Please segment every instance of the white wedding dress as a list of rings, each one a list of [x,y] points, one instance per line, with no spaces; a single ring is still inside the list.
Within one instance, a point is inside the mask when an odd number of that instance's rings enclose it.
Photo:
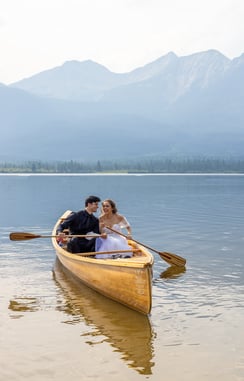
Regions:
[[[96,246],[95,248],[96,252],[103,251],[101,252],[107,251],[105,252],[113,251],[122,250],[122,252],[120,253],[114,253],[113,255],[109,254],[98,254],[94,257],[99,258],[111,258],[121,258],[132,257],[133,253],[131,250],[130,252],[131,248],[127,243],[127,241],[125,237],[118,235],[120,234],[115,233],[110,230],[105,228],[103,231],[107,234],[107,238],[102,238],[100,237],[96,239]],[[116,224],[112,226],[113,229],[119,231],[117,232],[121,232],[121,229],[120,224]],[[127,250],[129,251],[124,253],[123,250]]]

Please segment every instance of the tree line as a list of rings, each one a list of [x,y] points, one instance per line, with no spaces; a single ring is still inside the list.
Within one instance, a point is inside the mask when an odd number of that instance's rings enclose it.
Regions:
[[[184,158],[156,158],[148,159],[148,158],[125,160],[97,160],[96,162],[68,161],[57,161],[53,162],[35,161],[28,161],[20,163],[10,163],[6,162],[0,163],[0,173],[101,173],[105,172],[124,173],[244,173],[244,158],[216,158],[206,157],[192,158],[188,157]]]

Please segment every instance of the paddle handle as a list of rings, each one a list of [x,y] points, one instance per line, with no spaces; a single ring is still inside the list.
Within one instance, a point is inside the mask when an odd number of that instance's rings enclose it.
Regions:
[[[186,262],[187,261],[183,258],[175,254],[167,252],[160,252],[134,239],[132,239],[132,241],[156,253],[164,260],[171,265],[179,266],[180,267],[185,266]],[[128,237],[122,233],[107,226],[105,227],[108,228],[108,229],[126,238]]]
[[[95,235],[66,235],[62,236],[58,235],[46,236],[40,236],[40,238],[45,238],[49,237],[54,238],[60,238],[58,237],[63,238],[61,237],[66,238],[94,238],[101,237],[101,235],[97,234]]]
[[[149,249],[150,250],[154,251],[154,252],[158,253],[159,252],[154,249],[148,246],[143,243],[142,245],[142,243],[138,241],[133,238],[132,237],[132,241],[134,241],[134,242],[139,244]],[[124,234],[114,229],[107,226],[106,227],[106,228],[126,238],[127,239],[129,238]]]
[[[136,249],[130,248],[132,249],[125,250],[121,250],[105,251],[94,252],[80,253],[76,253],[78,254],[72,253],[72,254],[80,256],[93,256],[103,254],[113,255],[114,254],[123,253],[140,252],[140,249]]]
[[[57,235],[40,235],[27,232],[11,232],[9,236],[10,240],[16,241],[29,240],[37,238],[70,238],[74,237],[83,238],[94,238],[102,236],[100,234],[82,235],[63,235],[65,236]]]

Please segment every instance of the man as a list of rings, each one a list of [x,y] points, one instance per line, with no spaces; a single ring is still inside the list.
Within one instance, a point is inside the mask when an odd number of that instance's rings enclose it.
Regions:
[[[99,206],[100,198],[96,196],[89,196],[85,201],[85,209],[77,212],[73,212],[58,226],[57,230],[57,234],[64,235],[63,230],[68,229],[70,235],[85,235],[88,233],[95,233],[99,234],[99,223],[98,218],[93,215],[97,210]],[[95,251],[95,242],[96,238],[88,239],[84,238],[74,237],[68,243],[67,248],[69,252],[75,253],[86,252],[90,252]]]

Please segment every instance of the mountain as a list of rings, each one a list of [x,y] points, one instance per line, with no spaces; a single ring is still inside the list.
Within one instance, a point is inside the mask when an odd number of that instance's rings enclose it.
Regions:
[[[136,98],[143,88],[143,92],[147,91],[149,87],[153,87],[152,91],[153,95],[157,89],[165,100],[172,102],[186,92],[195,87],[204,88],[228,68],[231,61],[218,52],[213,50],[212,51],[204,52],[185,57],[178,57],[172,52],[143,67],[134,70],[128,73],[122,74],[113,73],[101,65],[89,60],[81,62],[75,61],[66,62],[62,66],[42,72],[31,77],[12,84],[11,87],[18,88],[40,96],[70,100],[81,101],[94,101],[109,98],[113,98],[117,94],[118,100],[128,91],[134,90]]]
[[[40,96],[61,99],[82,101],[95,101],[102,97],[103,92],[117,86],[120,84],[123,76],[111,72],[103,66],[90,60],[81,62],[73,61],[65,62],[62,66],[42,72],[31,77],[12,84],[11,87],[18,88]]]
[[[83,104],[53,99],[40,98],[24,91],[6,87],[0,89],[0,96],[1,146],[0,161],[37,160],[90,160],[118,158],[136,155],[141,155],[141,145],[145,144],[149,130],[152,126],[151,121],[137,116],[120,115],[98,105]],[[159,151],[162,146],[159,139],[161,135],[161,125],[154,123],[155,132],[148,141]],[[140,127],[140,133],[131,134],[135,125]]]
[[[92,61],[69,61],[60,66],[40,73],[7,86],[0,86],[0,122],[2,129],[0,160],[63,160],[75,160],[108,159],[152,155],[243,155],[244,132],[243,128],[244,118],[243,104],[244,88],[244,54],[232,61],[214,49],[193,54],[189,56],[179,57],[172,52],[144,66],[123,74],[114,73],[103,66]]]

